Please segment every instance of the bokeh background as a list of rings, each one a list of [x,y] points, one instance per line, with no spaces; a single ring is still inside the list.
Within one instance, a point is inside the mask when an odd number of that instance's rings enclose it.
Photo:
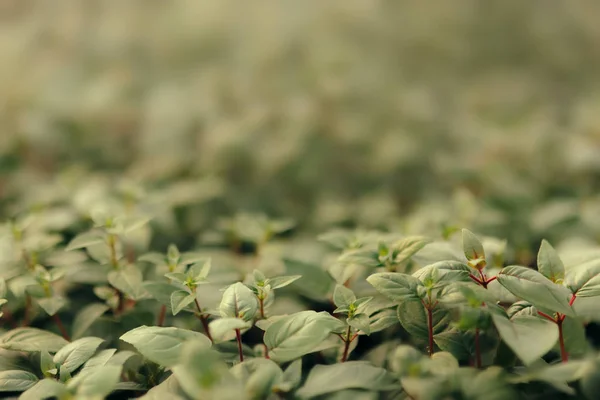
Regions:
[[[600,42],[599,1],[399,1],[395,0],[293,1],[63,1],[3,0],[0,4],[0,216],[2,220],[33,210],[50,209],[54,221],[67,221],[72,211],[89,212],[95,205],[119,198],[129,207],[143,208],[154,215],[154,247],[163,248],[172,240],[187,249],[201,244],[224,219],[243,213],[263,213],[273,218],[291,218],[296,224],[291,235],[313,237],[334,227],[374,229],[440,237],[462,227],[508,240],[514,260],[530,262],[543,236],[556,243],[579,242],[594,245],[600,240]]]

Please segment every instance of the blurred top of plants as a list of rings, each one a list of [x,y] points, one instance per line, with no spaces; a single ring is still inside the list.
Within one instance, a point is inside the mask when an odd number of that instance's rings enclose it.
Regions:
[[[132,209],[153,216],[157,244],[163,246],[172,241],[191,246],[203,240],[237,242],[234,226],[242,224],[256,246],[274,234],[289,231],[320,233],[332,227],[359,227],[440,236],[460,226],[503,238],[530,255],[542,236],[552,241],[600,238],[600,218],[597,186],[600,175],[600,91],[600,31],[597,20],[600,4],[592,1],[462,1],[428,3],[405,1],[313,1],[203,2],[115,1],[104,2],[4,0],[0,7],[0,220],[44,209],[45,225],[63,231],[100,207]],[[246,213],[262,213],[276,220],[271,226],[261,217],[249,224]]]

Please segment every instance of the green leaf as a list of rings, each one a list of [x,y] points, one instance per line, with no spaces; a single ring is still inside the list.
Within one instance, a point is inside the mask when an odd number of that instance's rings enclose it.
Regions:
[[[422,285],[421,281],[414,277],[413,276],[401,273],[377,273],[369,276],[367,280],[378,292],[391,299],[398,302],[403,301],[415,300],[419,298],[417,292],[417,288]]]
[[[147,262],[157,266],[165,265],[167,260],[166,260],[164,255],[160,253],[156,252],[149,252],[138,257],[137,261],[142,262]]]
[[[72,338],[77,339],[81,337],[92,325],[96,320],[106,312],[110,308],[106,305],[101,303],[93,303],[88,305],[79,311],[73,322],[72,329]]]
[[[70,251],[78,249],[87,247],[98,244],[103,243],[105,239],[105,235],[100,231],[96,230],[85,232],[74,237],[70,242],[64,251]]]
[[[157,327],[141,326],[122,335],[120,339],[131,344],[144,356],[151,361],[163,366],[170,367],[178,363],[180,356],[181,348],[186,341],[194,340],[210,348],[211,342],[203,333],[172,327]]]
[[[431,242],[431,240],[425,237],[421,236],[410,236],[400,240],[392,245],[393,250],[395,250],[397,254],[394,260],[397,264],[405,261],[421,250],[424,246]]]
[[[302,275],[293,275],[291,276],[282,276],[270,278],[267,279],[268,284],[270,285],[273,290],[277,289],[282,288],[291,284],[301,278],[302,278]]]
[[[184,290],[174,291],[171,295],[171,307],[173,315],[176,315],[185,308],[192,303],[193,303],[196,298],[196,293],[190,293]]]
[[[116,352],[116,349],[106,349],[100,351],[88,360],[85,363],[79,374],[93,372],[94,369],[100,366],[106,365]],[[118,354],[127,353],[129,352],[123,351]],[[130,353],[137,354],[132,352]]]
[[[330,365],[316,365],[310,372],[305,383],[295,394],[301,398],[311,398],[347,389],[361,389],[375,391],[387,391],[400,388],[399,384],[393,375],[386,371],[385,369],[373,366],[366,362],[360,361],[351,361],[347,362]]]
[[[594,297],[600,295],[600,259],[596,259],[584,263],[569,269],[565,278],[565,283],[568,288],[579,297]]]
[[[17,328],[9,331],[0,337],[0,347],[10,350],[29,352],[35,352],[45,350],[49,352],[56,352],[69,343],[62,337],[51,332],[42,330],[35,328],[25,327],[27,328]]]
[[[434,336],[434,340],[437,346],[442,350],[451,354],[459,360],[469,360],[475,352],[474,337],[476,336],[471,332],[465,332],[454,329],[449,329]]]
[[[0,392],[21,392],[26,390],[33,386],[38,380],[37,376],[30,372],[18,370],[10,370],[6,371],[0,371]]]
[[[39,381],[33,386],[20,395],[19,400],[38,400],[52,398],[56,398],[61,399],[67,396],[68,390],[64,384],[52,378],[48,378]]]
[[[199,283],[205,281],[210,272],[211,268],[211,259],[207,259],[205,262],[201,262],[193,264],[188,270],[187,274],[192,277],[195,282]]]
[[[142,285],[143,281],[143,277],[141,272],[134,264],[129,264],[122,268],[121,270],[108,272],[108,281],[111,285],[127,295],[127,296],[133,300],[139,300],[144,298],[146,293]]]
[[[145,282],[142,287],[156,300],[163,305],[170,306],[171,302],[171,294],[179,288],[167,282]]]
[[[290,361],[311,352],[325,340],[335,328],[330,316],[327,314],[316,313],[315,311],[303,311],[279,319],[272,323],[266,330],[264,337],[264,342],[269,349],[269,355],[274,361],[281,362]]]
[[[543,240],[537,255],[537,266],[540,273],[553,282],[561,284],[565,276],[565,269],[563,263],[555,249],[550,244],[547,240]]]
[[[122,366],[110,365],[105,365],[94,369],[94,373],[79,375],[68,382],[67,387],[71,390],[76,389],[77,398],[104,398],[110,394],[118,384],[122,370]]]
[[[281,382],[275,386],[280,390],[286,392],[288,392],[296,388],[301,383],[302,377],[302,359],[300,358],[291,363],[285,370],[282,377]]]
[[[354,315],[352,318],[347,318],[347,323],[352,327],[357,330],[361,331],[367,335],[370,335],[370,321],[368,316],[363,313]]]
[[[353,291],[349,289],[342,285],[337,284],[335,288],[333,295],[333,299],[334,303],[337,307],[348,307],[356,301],[356,297]]]
[[[104,340],[96,337],[86,337],[74,341],[68,344],[54,355],[53,362],[60,365],[65,368],[71,373],[91,358]]]
[[[301,275],[302,278],[292,283],[290,287],[302,295],[312,300],[321,301],[326,300],[333,289],[335,282],[331,275],[321,267],[317,265],[296,260],[284,259],[287,274],[294,275]]]
[[[424,339],[428,338],[428,323],[426,310],[418,299],[417,301],[410,301],[402,302],[397,309],[397,316],[401,324],[408,333],[417,337]],[[433,328],[434,334],[438,334],[447,328],[450,322],[450,316],[449,311],[438,306],[434,308],[432,312],[433,322]]]
[[[47,351],[43,350],[40,353],[40,371],[41,371],[43,375],[47,376],[48,372],[52,370],[56,370],[56,365],[53,361],[52,357]],[[55,375],[57,373],[53,372],[49,374],[51,375]]]
[[[209,329],[214,340],[217,342],[232,340],[235,336],[235,330],[238,329],[243,330],[248,329],[252,327],[252,323],[238,318],[221,318],[210,322]]]
[[[241,363],[236,365],[230,370],[233,376],[239,380],[245,382],[245,391],[249,399],[265,399],[272,395],[275,384],[282,380],[283,372],[279,366],[271,360],[262,358],[249,359]]]
[[[492,314],[492,319],[496,327],[501,338],[526,365],[530,365],[551,350],[558,340],[558,330],[555,324],[550,321],[538,317],[528,316],[516,316],[510,320],[502,315]]]
[[[254,319],[259,307],[258,301],[254,293],[248,287],[241,283],[237,282],[226,289],[223,295],[219,308],[220,313],[222,317],[239,318],[249,321]]]
[[[572,357],[577,357],[589,354],[591,349],[586,337],[585,327],[581,320],[575,318],[567,317],[563,321],[562,326],[563,330],[564,342],[567,353]]]
[[[480,269],[486,265],[484,248],[480,240],[470,231],[466,229],[462,229],[462,234],[463,250],[466,257],[469,262],[469,264],[475,268]]]
[[[167,258],[170,264],[175,265],[179,262],[180,257],[180,253],[179,250],[175,244],[171,244],[168,246],[167,253]]]
[[[518,266],[510,266],[502,269],[498,275],[498,279],[499,283],[516,296],[530,303],[538,308],[547,309],[570,316],[576,316],[573,310],[569,305],[571,294],[568,289],[563,286],[555,284],[538,272],[529,268]]]
[[[66,299],[60,296],[53,296],[46,298],[38,299],[36,300],[39,306],[50,316],[55,315],[66,303]]]
[[[184,284],[185,283],[187,279],[187,275],[183,273],[179,272],[170,272],[163,275],[167,278],[175,282]]]
[[[181,363],[173,367],[173,373],[179,383],[186,394],[192,398],[199,399],[219,399],[217,398],[229,399],[243,398],[241,385],[230,374],[227,366],[223,361],[219,353],[195,341],[186,343],[182,352]],[[225,389],[230,393],[218,393],[218,390],[224,381],[227,385]]]

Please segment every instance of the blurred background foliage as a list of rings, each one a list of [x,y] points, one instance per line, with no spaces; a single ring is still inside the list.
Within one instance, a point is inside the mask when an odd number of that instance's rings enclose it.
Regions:
[[[233,222],[225,219],[246,211],[295,221],[294,236],[311,238],[333,227],[362,228],[441,237],[459,226],[508,240],[515,260],[529,262],[543,236],[556,243],[581,241],[595,245],[600,239],[600,44],[599,1],[399,1],[395,0],[293,1],[65,1],[3,0],[0,4],[0,214],[2,220],[32,211],[46,209],[58,231],[77,231],[74,213],[89,214],[95,205],[112,201],[153,214],[153,247],[164,249],[171,240],[188,249],[216,239],[211,232]]]

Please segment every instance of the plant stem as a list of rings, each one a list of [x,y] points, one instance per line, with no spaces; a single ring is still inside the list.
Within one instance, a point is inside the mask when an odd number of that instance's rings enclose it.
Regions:
[[[265,353],[265,357],[266,359],[270,359],[269,352],[268,348],[266,344],[263,344]]]
[[[24,317],[22,322],[22,326],[25,327],[29,325],[30,320],[31,316],[32,300],[30,295],[26,293],[26,300],[24,313]]]
[[[238,346],[239,356],[240,362],[243,362],[244,360],[242,344],[240,329],[235,329]]]
[[[429,340],[428,353],[430,357],[434,354],[434,350],[433,329],[433,321],[432,308],[428,306],[429,307],[426,307],[428,323],[428,338]]]
[[[480,277],[481,284],[483,287],[487,289],[487,283],[488,283],[485,276],[481,270],[478,270]]]
[[[342,363],[346,361],[348,357],[349,352],[349,348],[352,341],[350,337],[351,332],[351,328],[349,325],[346,332],[346,338],[345,336],[344,342],[345,342],[343,355],[341,361]]]
[[[266,317],[264,311],[264,299],[259,297],[259,302],[260,314],[260,318],[262,319],[266,319]]]
[[[481,356],[480,341],[480,333],[479,328],[476,328],[475,333],[475,342],[476,362],[476,368],[481,368],[482,366]]]
[[[207,318],[203,315],[202,316],[202,311],[198,301],[197,299],[194,299],[195,304],[197,309],[199,313],[198,317],[200,320],[203,326],[204,331],[206,335],[211,341],[212,342],[214,342],[209,329],[208,322]]]
[[[160,310],[158,319],[157,324],[157,326],[163,326],[164,324],[165,319],[166,315],[166,306],[164,305],[163,304]]]
[[[18,326],[11,311],[9,309],[5,309],[4,311],[3,309],[3,319],[5,319],[10,325],[13,329],[18,327]]]
[[[116,253],[116,238],[114,234],[109,234],[108,237],[108,243],[110,255],[110,263],[113,268],[116,269],[119,267],[118,261]]]
[[[469,277],[478,284],[483,286],[483,282],[478,278],[475,276],[471,274],[470,273]]]
[[[548,315],[540,311],[538,311],[538,315],[539,315],[550,321],[554,322],[555,324],[557,321],[555,319]]]
[[[70,339],[69,335],[66,330],[58,314],[54,314],[52,317],[62,336],[65,340],[70,341]]]
[[[564,363],[568,361],[568,355],[566,351],[564,340],[563,329],[563,321],[564,320],[560,319],[556,322],[558,327],[559,333],[559,342],[562,362]]]

